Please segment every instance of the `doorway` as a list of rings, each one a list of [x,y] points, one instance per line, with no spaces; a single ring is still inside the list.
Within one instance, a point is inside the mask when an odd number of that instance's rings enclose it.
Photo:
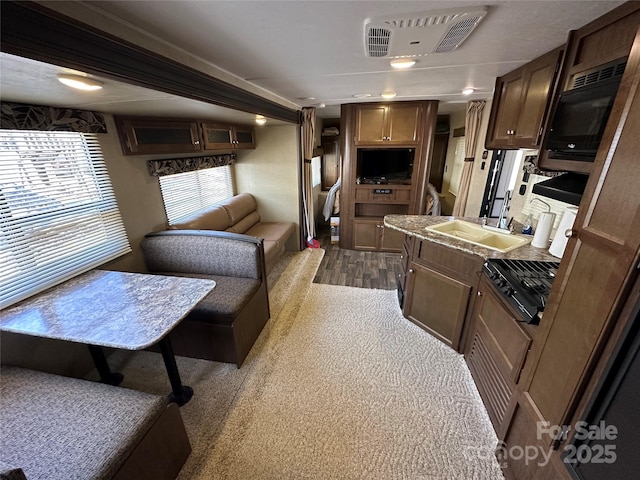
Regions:
[[[493,153],[490,165],[490,169],[485,188],[482,204],[479,217],[498,218],[505,202],[510,200],[519,170],[520,162],[523,153],[519,150],[495,150]]]

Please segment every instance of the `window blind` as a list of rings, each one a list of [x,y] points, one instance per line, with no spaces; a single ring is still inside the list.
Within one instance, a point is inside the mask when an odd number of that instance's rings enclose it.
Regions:
[[[53,132],[14,130],[0,130],[0,309],[7,306],[131,251],[96,134],[70,132]]]
[[[169,224],[177,223],[181,219],[198,211],[221,202],[234,195],[232,175],[230,166],[211,168],[159,177],[160,185],[167,218]]]

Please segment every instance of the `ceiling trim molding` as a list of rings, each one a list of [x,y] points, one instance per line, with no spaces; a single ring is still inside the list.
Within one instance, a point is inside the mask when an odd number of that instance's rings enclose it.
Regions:
[[[77,70],[115,80],[241,111],[257,114],[292,123],[300,124],[300,111],[288,108],[187,66],[140,47],[33,2],[2,1],[1,30],[0,48],[3,52]]]

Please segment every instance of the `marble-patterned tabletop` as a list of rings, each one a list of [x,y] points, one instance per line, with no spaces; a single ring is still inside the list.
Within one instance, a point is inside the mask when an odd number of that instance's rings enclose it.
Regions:
[[[458,239],[425,229],[425,227],[436,225],[450,220],[454,218],[449,216],[407,215],[388,215],[383,218],[385,226],[418,238],[436,243],[468,253],[480,256],[484,259],[495,258],[559,262],[560,259],[550,254],[547,249],[534,247],[528,244],[507,252],[502,252],[483,247]],[[455,217],[456,219],[478,224],[481,224],[482,219],[473,217]]]
[[[99,346],[133,350],[144,349],[158,342],[188,314],[215,286],[214,280],[100,270],[92,270],[0,311],[0,330],[5,331]]]

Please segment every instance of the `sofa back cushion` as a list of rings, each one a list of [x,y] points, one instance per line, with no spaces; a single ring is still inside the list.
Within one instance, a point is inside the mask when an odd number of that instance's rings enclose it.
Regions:
[[[227,213],[230,219],[232,225],[234,225],[241,221],[246,217],[253,212],[257,212],[257,204],[253,196],[247,193],[242,193],[228,199],[221,203],[221,205]]]
[[[197,231],[193,230],[184,232],[165,232],[169,234],[150,235],[144,238],[141,245],[147,269],[151,272],[170,272],[192,274],[217,275],[261,279],[261,254],[262,244],[217,236],[217,232]]]
[[[223,231],[231,226],[231,220],[226,209],[221,206],[217,205],[199,211],[189,216],[184,218],[181,222],[173,224],[168,228],[175,230],[196,230],[200,229],[205,230],[214,230]]]
[[[242,219],[227,229],[228,232],[238,233],[243,234],[247,232],[251,228],[260,222],[260,217],[257,211],[253,211],[246,216]]]

